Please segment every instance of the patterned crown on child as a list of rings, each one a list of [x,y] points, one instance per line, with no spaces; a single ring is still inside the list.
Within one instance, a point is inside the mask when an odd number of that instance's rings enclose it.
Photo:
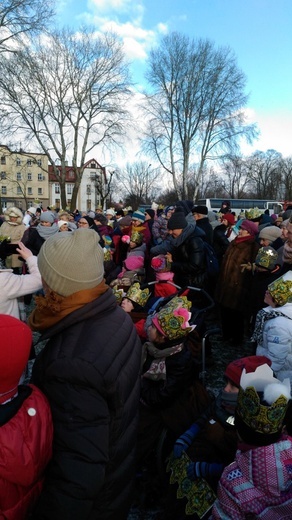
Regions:
[[[148,300],[150,296],[150,293],[148,288],[142,289],[141,288],[139,283],[135,283],[131,285],[126,294],[125,297],[135,303],[136,303],[142,307],[144,307]]]
[[[195,327],[195,325],[190,325],[189,321],[192,315],[190,311],[191,306],[191,302],[184,296],[179,297],[175,296],[152,318],[152,322],[161,334],[171,340],[182,338],[191,332]]]
[[[125,297],[126,293],[122,290],[124,289],[118,288],[118,286],[116,285],[112,287],[113,293],[117,300],[117,303],[120,305],[122,301],[123,297]]]
[[[268,435],[276,433],[281,430],[286,411],[289,403],[291,389],[290,382],[288,378],[282,382],[273,376],[273,371],[266,363],[256,368],[255,372],[247,373],[244,368],[240,380],[240,388],[237,401],[236,413],[243,423],[253,431],[261,434]]]
[[[171,269],[171,263],[166,259],[164,255],[161,254],[161,255],[156,256],[151,259],[151,267],[157,272],[169,272]]]
[[[251,208],[245,211],[245,216],[246,218],[251,220],[252,219],[258,218],[262,215],[263,211],[256,207],[252,208]]]
[[[261,247],[258,251],[255,261],[255,264],[260,267],[270,270],[274,269],[277,262],[278,256],[278,254],[276,250],[270,246],[264,246],[266,247]]]
[[[137,245],[141,245],[143,242],[143,234],[137,231],[133,231],[131,234],[130,241],[136,243]]]
[[[288,272],[268,285],[268,290],[271,295],[276,303],[280,306],[284,305],[292,302],[292,272],[288,270]]]

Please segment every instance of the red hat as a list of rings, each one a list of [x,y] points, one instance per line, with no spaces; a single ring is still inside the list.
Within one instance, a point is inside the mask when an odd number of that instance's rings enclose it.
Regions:
[[[225,371],[225,377],[229,379],[234,384],[239,387],[240,385],[240,380],[242,372],[245,367],[246,373],[255,372],[256,368],[262,365],[267,364],[271,367],[271,360],[264,356],[258,356],[250,356],[238,359],[231,362],[227,367]]]
[[[222,216],[222,221],[223,219],[228,221],[229,225],[232,226],[235,224],[235,218],[233,214],[231,213],[227,213]]]
[[[11,316],[1,314],[0,317],[0,404],[6,402],[16,394],[19,381],[28,361],[32,342],[32,333],[29,327],[23,322]]]

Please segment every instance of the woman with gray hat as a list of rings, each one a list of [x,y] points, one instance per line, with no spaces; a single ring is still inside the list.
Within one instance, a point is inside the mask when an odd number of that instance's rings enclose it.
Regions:
[[[50,211],[44,211],[40,217],[40,223],[36,227],[32,227],[27,230],[23,238],[23,243],[32,251],[33,255],[37,256],[44,242],[50,237],[59,232],[59,228],[55,220],[54,214]]]

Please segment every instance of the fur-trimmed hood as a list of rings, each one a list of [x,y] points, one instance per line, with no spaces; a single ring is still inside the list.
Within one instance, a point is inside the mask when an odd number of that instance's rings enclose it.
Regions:
[[[22,212],[19,208],[15,207],[8,207],[4,214],[5,221],[12,225],[18,225],[22,224],[23,217],[23,213]],[[17,217],[17,221],[15,222],[11,222],[10,219],[11,216],[15,216]]]

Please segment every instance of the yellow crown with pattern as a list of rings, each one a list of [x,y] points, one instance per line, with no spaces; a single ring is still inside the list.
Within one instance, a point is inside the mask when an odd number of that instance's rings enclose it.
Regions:
[[[263,213],[263,211],[256,207],[252,208],[251,208],[245,211],[245,215],[247,219],[254,219],[260,217]]]
[[[156,314],[153,316],[152,321],[155,326],[162,335],[166,337],[171,341],[176,339],[183,338],[193,330],[195,326],[190,324],[189,321],[192,316],[190,311],[191,307],[191,302],[184,296],[181,297],[175,296]]]
[[[139,283],[135,283],[130,286],[130,287],[126,294],[126,298],[139,305],[142,307],[144,307],[148,300],[150,296],[150,293],[148,288],[142,289],[141,290],[140,285]]]
[[[122,300],[125,295],[125,291],[124,293],[123,289],[119,289],[117,285],[116,285],[112,288],[113,292],[113,293],[117,300],[118,304],[121,304]]]
[[[292,303],[292,274],[290,270],[288,272],[268,285],[268,290],[276,303],[281,306],[285,305],[287,303]]]
[[[247,426],[255,432],[266,435],[274,434],[281,430],[284,419],[290,398],[290,379],[285,379],[282,383],[274,377],[272,369],[266,364],[257,368],[255,372],[247,374],[245,368],[242,373],[240,383],[240,388],[237,401],[236,413]]]
[[[137,244],[137,245],[141,245],[143,242],[143,234],[137,231],[133,231],[131,234],[130,241],[131,241]]]

